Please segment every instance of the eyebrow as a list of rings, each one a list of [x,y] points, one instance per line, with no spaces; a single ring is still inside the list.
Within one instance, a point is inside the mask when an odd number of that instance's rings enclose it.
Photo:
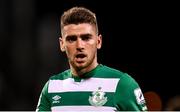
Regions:
[[[91,37],[93,35],[88,33],[86,34],[81,34],[80,37],[87,37],[85,36]],[[77,35],[70,35],[66,36],[66,38],[73,37],[77,37]]]
[[[89,34],[83,34],[79,36],[81,37],[91,37],[93,35],[91,34],[87,33]]]

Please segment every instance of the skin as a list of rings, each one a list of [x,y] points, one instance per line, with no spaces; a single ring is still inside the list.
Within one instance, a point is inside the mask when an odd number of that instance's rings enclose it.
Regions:
[[[98,64],[97,59],[97,49],[100,49],[102,44],[102,36],[97,34],[97,31],[95,25],[90,24],[86,23],[82,23],[80,24],[70,24],[63,27],[61,31],[62,31],[62,37],[59,38],[60,46],[62,52],[66,52],[68,59],[71,71],[74,76],[78,76],[80,77],[85,73],[90,71],[95,68]]]

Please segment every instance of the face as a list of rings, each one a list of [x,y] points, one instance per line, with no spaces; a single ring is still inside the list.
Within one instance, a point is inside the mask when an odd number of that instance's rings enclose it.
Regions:
[[[60,39],[60,46],[61,50],[66,52],[70,65],[71,66],[76,69],[81,69],[89,67],[94,65],[97,64],[97,49],[100,49],[101,47],[102,40],[101,35],[97,35],[96,31],[96,27],[93,25],[85,23],[81,24],[72,24],[64,26],[64,27],[62,30],[62,36]]]

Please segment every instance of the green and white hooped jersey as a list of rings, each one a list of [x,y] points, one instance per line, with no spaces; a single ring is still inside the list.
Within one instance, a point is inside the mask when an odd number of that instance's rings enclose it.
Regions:
[[[89,72],[83,75],[85,77],[73,77],[69,69],[57,75],[52,76],[49,80],[45,85],[41,93],[36,111],[74,111],[72,112],[79,111],[86,111],[84,112],[90,111],[94,111],[92,112],[99,111],[119,111],[123,110],[124,111],[128,110],[129,111],[138,110],[142,111],[147,110],[144,97],[139,86],[135,80],[127,74],[111,68],[100,64],[96,68]]]

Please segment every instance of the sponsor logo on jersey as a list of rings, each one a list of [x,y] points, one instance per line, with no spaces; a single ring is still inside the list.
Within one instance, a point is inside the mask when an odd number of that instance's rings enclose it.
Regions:
[[[138,88],[134,90],[134,95],[135,93],[136,99],[138,104],[144,104],[145,102],[145,100],[142,92],[140,88]]]
[[[93,92],[91,97],[90,95],[89,97],[89,103],[94,106],[100,106],[104,105],[107,101],[107,97],[105,97],[105,92],[101,91],[101,87],[98,87],[98,90]]]
[[[52,103],[59,103],[61,101],[58,101],[62,98],[58,95],[54,95],[56,96],[52,97],[53,101]]]

